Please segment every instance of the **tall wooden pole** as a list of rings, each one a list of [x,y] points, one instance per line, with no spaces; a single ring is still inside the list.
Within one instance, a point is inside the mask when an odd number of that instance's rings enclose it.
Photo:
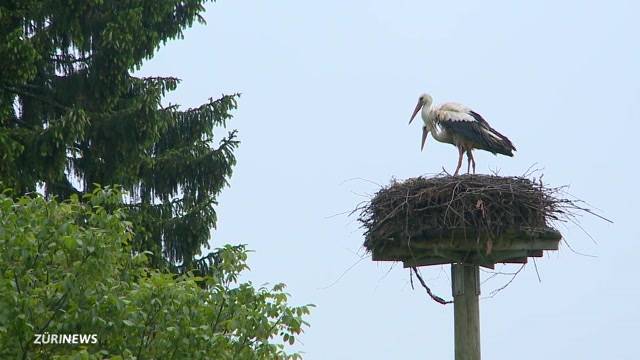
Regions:
[[[452,274],[452,290],[454,299],[455,343],[455,360],[481,360],[480,346],[479,315],[479,306],[478,297],[480,294],[479,267],[476,265],[452,264],[451,272]]]

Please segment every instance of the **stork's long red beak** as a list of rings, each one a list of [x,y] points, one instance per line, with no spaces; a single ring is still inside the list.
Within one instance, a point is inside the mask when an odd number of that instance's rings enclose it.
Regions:
[[[422,140],[421,143],[421,151],[422,151],[425,145],[429,131],[426,126],[423,126]]]
[[[416,106],[410,119],[409,124],[411,124],[411,123],[415,117],[422,107],[423,103],[420,101],[419,100]]]

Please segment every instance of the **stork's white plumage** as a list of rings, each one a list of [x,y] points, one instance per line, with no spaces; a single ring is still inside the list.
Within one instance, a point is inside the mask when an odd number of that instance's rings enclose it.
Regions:
[[[410,124],[420,110],[424,122],[421,147],[423,149],[430,131],[437,141],[451,144],[457,147],[459,152],[458,162],[454,175],[458,175],[464,153],[466,152],[468,161],[468,173],[471,165],[475,174],[475,161],[472,153],[472,149],[480,149],[492,152],[494,154],[500,154],[511,156],[516,149],[508,138],[492,128],[482,116],[466,106],[456,103],[446,103],[432,108],[433,99],[427,93],[420,96],[409,122]]]

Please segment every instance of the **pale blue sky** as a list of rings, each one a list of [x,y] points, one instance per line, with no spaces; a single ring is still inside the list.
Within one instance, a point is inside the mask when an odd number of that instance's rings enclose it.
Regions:
[[[597,246],[573,224],[560,229],[574,248],[598,258],[579,256],[565,247],[536,261],[543,282],[539,284],[532,262],[509,287],[494,298],[481,300],[481,346],[484,359],[638,359],[636,342],[640,333],[640,285],[637,280],[640,237],[636,210],[639,205],[637,136],[640,132],[640,87],[639,2],[630,1],[442,1],[225,1],[208,5],[207,26],[197,26],[186,33],[186,39],[169,44],[142,68],[143,75],[175,75],[184,82],[168,100],[192,107],[222,93],[243,92],[231,127],[239,129],[241,144],[234,176],[220,199],[219,227],[211,244],[246,243],[254,251],[249,260],[252,271],[246,278],[256,283],[285,281],[295,303],[316,303],[310,326],[296,348],[305,352],[305,359],[453,359],[453,308],[427,300],[422,290],[411,291],[408,272],[398,266],[364,260],[340,278],[362,256],[362,235],[354,219],[335,214],[350,210],[378,187],[366,181],[344,181],[356,177],[386,185],[392,177],[403,178],[439,172],[442,166],[451,171],[458,155],[453,147],[430,140],[424,153],[420,153],[420,124],[406,125],[419,93],[430,92],[436,102],[455,101],[471,106],[514,142],[518,150],[514,159],[477,152],[478,172],[500,169],[503,175],[519,175],[536,162],[544,171],[544,180],[551,185],[569,185],[573,194],[590,202],[616,223],[611,225],[592,217],[583,217],[582,224],[598,241]],[[424,274],[437,293],[450,299],[449,267],[435,267]],[[509,280],[504,277],[484,284],[484,295]]]

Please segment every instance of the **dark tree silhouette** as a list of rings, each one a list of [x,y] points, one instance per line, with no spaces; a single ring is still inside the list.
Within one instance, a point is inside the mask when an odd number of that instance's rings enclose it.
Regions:
[[[205,261],[196,261],[216,225],[215,198],[230,178],[235,160],[233,152],[238,144],[235,131],[224,131],[231,110],[236,108],[237,95],[223,96],[192,109],[180,110],[178,105],[163,105],[161,101],[166,93],[175,89],[180,80],[170,77],[139,78],[131,75],[166,42],[183,36],[183,31],[197,21],[202,22],[203,0],[135,0],[131,1],[103,0],[88,1],[14,0],[0,3],[0,181],[19,195],[43,189],[47,197],[63,199],[93,191],[95,185],[120,185],[129,192],[128,210],[136,235],[132,245],[136,251],[152,251],[154,266],[181,269],[206,266]]]

